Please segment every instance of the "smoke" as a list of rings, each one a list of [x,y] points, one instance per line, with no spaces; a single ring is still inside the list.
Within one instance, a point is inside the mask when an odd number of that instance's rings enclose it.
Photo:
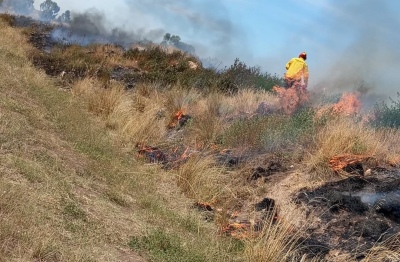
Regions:
[[[130,11],[134,14],[139,12],[147,14],[152,18],[154,23],[162,24],[164,30],[171,33],[181,36],[182,40],[195,47],[197,55],[201,57],[218,57],[221,61],[233,63],[239,49],[243,56],[247,56],[251,53],[247,51],[246,38],[245,34],[241,28],[230,15],[229,11],[222,1],[206,0],[201,1],[195,0],[178,1],[174,0],[142,0],[140,1],[126,1]],[[146,26],[152,26],[151,23]]]
[[[182,42],[195,47],[196,54],[203,59],[207,58],[220,68],[232,64],[236,57],[250,66],[259,65],[263,71],[284,75],[286,62],[303,51],[307,51],[310,74],[309,88],[313,90],[325,90],[334,92],[357,91],[373,100],[377,97],[394,97],[400,80],[399,68],[400,54],[399,48],[400,38],[396,31],[400,24],[400,19],[396,12],[400,7],[397,1],[385,0],[305,0],[300,2],[296,0],[274,1],[214,0],[116,0],[112,2],[92,0],[55,0],[61,8],[61,12],[71,10],[73,20],[69,30],[61,29],[54,32],[54,37],[84,44],[95,42],[110,42],[125,46],[133,42],[148,40],[160,43],[164,34],[169,33],[180,36]],[[35,9],[40,4],[35,1]]]
[[[316,75],[318,81],[314,88],[323,88],[327,90],[348,91],[359,91],[363,97],[364,103],[375,103],[377,99],[385,100],[390,96],[395,95],[400,81],[400,74],[395,72],[399,70],[400,52],[398,47],[400,40],[396,28],[400,27],[400,22],[396,10],[390,5],[390,1],[380,0],[367,0],[361,1],[350,0],[326,6],[324,10],[331,14],[331,22],[324,28],[326,32],[324,36],[329,42],[324,51],[324,64],[320,57],[320,70],[315,74],[311,72],[311,76]],[[343,51],[339,52],[336,47],[343,44]]]
[[[160,39],[164,33],[163,29],[145,31],[144,29],[137,32],[125,30],[117,27],[113,28],[106,26],[112,23],[106,19],[105,14],[96,9],[91,9],[81,13],[74,13],[71,21],[68,27],[60,27],[53,31],[52,36],[56,40],[67,43],[74,43],[82,45],[87,45],[93,43],[112,43],[126,47],[133,43],[144,41],[152,41]]]
[[[155,43],[160,43],[165,33],[181,36],[182,46],[194,46],[196,55],[203,59],[208,58],[218,59],[225,65],[231,65],[236,57],[243,58],[252,56],[247,44],[246,33],[241,28],[239,22],[235,23],[223,1],[205,0],[201,1],[195,0],[179,1],[173,0],[142,0],[138,1],[116,0],[112,4],[89,0],[84,2],[76,0],[65,1],[59,0],[58,3],[62,10],[71,10],[73,20],[69,30],[59,29],[53,33],[55,38],[83,44],[98,42],[102,43],[107,42],[115,43],[125,46],[133,42],[149,40]],[[88,5],[96,8],[87,9]]]

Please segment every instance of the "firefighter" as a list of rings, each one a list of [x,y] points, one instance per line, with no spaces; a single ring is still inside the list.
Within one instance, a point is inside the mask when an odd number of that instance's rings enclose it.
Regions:
[[[286,65],[286,69],[287,71],[285,75],[285,78],[286,88],[290,88],[293,87],[297,90],[301,92],[305,92],[308,84],[308,76],[309,78],[308,66],[305,61],[307,59],[307,55],[306,52],[302,52],[299,56],[298,58],[294,58],[290,59]]]

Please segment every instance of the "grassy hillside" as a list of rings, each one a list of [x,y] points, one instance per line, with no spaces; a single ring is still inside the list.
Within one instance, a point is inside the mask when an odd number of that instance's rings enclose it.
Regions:
[[[0,23],[0,145],[1,168],[0,199],[0,258],[7,261],[321,261],[322,257],[305,250],[309,230],[318,220],[306,208],[293,200],[293,194],[304,188],[314,188],[352,175],[344,170],[332,168],[332,160],[344,155],[368,160],[367,167],[398,168],[400,163],[400,134],[396,126],[384,122],[385,114],[395,119],[398,106],[377,108],[376,122],[355,113],[347,95],[337,103],[311,97],[299,97],[290,90],[277,89],[273,92],[267,91],[276,79],[261,75],[238,61],[224,72],[220,73],[207,69],[191,70],[187,62],[200,62],[179,52],[167,54],[156,48],[141,52],[135,49],[126,51],[111,45],[95,45],[84,47],[74,45],[56,46],[49,53],[35,47],[35,29],[20,29],[9,26],[10,16],[5,15]],[[394,242],[377,244],[364,261],[384,261],[400,251]],[[266,199],[273,199],[276,206],[273,210],[257,205]],[[354,260],[359,254],[355,251],[344,254],[347,261]],[[184,124],[178,121],[182,114],[189,117]],[[256,81],[261,81],[263,88],[255,88]],[[239,73],[250,76],[245,82]]]
[[[214,237],[215,231],[188,208],[190,204],[177,189],[172,176],[155,165],[143,165],[117,146],[118,140],[105,131],[104,124],[87,112],[86,105],[58,86],[56,82],[32,66],[28,56],[32,48],[20,31],[1,22],[0,57],[0,132],[1,136],[0,229],[0,256],[2,261],[146,261],[147,255],[140,256],[129,247],[130,240],[148,236],[152,242],[145,245],[150,251],[164,244],[165,254],[150,253],[155,259],[166,256],[169,261],[188,261],[187,257],[198,257],[198,261],[225,260],[228,251],[233,248],[229,241],[218,241]]]

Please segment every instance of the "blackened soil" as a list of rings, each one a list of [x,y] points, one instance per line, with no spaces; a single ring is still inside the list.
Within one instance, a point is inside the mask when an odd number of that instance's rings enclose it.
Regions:
[[[319,247],[323,246],[322,250],[316,249],[311,249],[309,254],[313,256],[323,256],[327,254],[328,250],[339,250],[346,253],[357,254],[361,257],[375,244],[381,242],[400,231],[400,196],[399,192],[400,178],[400,170],[374,170],[371,175],[367,177],[357,176],[326,184],[323,186],[314,190],[310,190],[304,189],[294,197],[294,201],[299,205],[306,206],[307,210],[313,217],[317,216],[320,220],[308,229],[309,238],[314,240],[320,242]]]

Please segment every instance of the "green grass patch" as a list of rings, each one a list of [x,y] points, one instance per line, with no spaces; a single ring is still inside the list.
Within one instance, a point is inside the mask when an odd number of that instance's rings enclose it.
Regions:
[[[32,183],[40,183],[45,181],[48,174],[43,169],[41,165],[33,161],[29,160],[25,158],[16,158],[14,162],[14,165],[17,169],[26,179]]]
[[[62,206],[63,204],[63,215],[70,219],[82,220],[86,220],[86,218],[87,216],[85,211],[81,209],[79,205],[74,201],[70,200],[64,200]]]
[[[132,237],[128,245],[134,250],[140,252],[144,252],[148,254],[153,261],[183,262],[197,262],[208,261],[206,256],[202,254],[197,250],[184,245],[184,244],[177,235],[169,233],[161,229],[151,231],[148,235],[140,237]]]
[[[278,114],[273,114],[266,116],[257,116],[249,119],[239,120],[234,123],[225,131],[220,140],[225,147],[240,147],[271,151],[305,143],[311,136],[314,130],[314,111],[310,109],[304,109],[291,116]]]

